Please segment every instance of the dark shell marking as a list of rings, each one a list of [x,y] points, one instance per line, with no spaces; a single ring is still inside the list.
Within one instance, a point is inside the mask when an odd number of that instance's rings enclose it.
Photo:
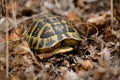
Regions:
[[[63,42],[60,42],[68,39],[70,40],[70,39],[74,41],[72,42],[75,42],[81,40],[79,35],[77,31],[73,28],[72,24],[71,24],[64,18],[59,16],[51,15],[43,15],[37,18],[38,20],[32,22],[29,26],[29,27],[26,37],[30,47],[34,49],[41,50],[42,50],[41,52],[49,51],[50,48],[51,50],[55,48],[57,46]]]
[[[47,38],[52,36],[55,35],[52,29],[48,26],[46,26],[43,31],[40,37],[41,38]]]

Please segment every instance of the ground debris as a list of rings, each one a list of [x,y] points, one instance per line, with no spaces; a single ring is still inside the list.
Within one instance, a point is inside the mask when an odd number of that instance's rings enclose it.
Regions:
[[[8,22],[9,28],[8,26],[9,38],[9,80],[120,80],[120,26],[120,22],[119,24],[120,18],[120,6],[118,6],[120,0],[113,0],[115,1],[114,6],[114,13],[115,17],[113,23],[110,19],[111,17],[110,6],[111,8],[110,1],[108,0],[54,0],[17,0],[7,1],[8,13],[6,12],[5,3],[4,0],[0,1],[0,8],[1,6],[0,13],[0,67],[0,80],[6,80],[6,54],[5,56],[6,51],[5,46],[6,48],[6,21]],[[76,50],[63,54],[52,55],[51,53],[36,54],[36,51],[30,49],[27,43],[24,39],[24,31],[29,28],[26,26],[24,26],[28,23],[26,22],[32,19],[33,20],[38,16],[42,14],[47,14],[50,13],[60,15],[66,17],[74,26],[78,32],[79,32],[83,39],[82,39],[81,43],[78,44],[78,47],[76,47]],[[6,19],[5,14],[6,13],[9,15]],[[110,24],[115,24],[113,25]]]

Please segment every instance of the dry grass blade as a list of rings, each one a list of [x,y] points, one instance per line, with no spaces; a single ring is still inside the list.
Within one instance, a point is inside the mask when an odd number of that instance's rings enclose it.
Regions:
[[[16,14],[17,2],[15,1],[16,2],[11,1],[12,12],[13,16],[12,14],[14,22],[15,29],[17,27],[16,18]]]
[[[9,36],[8,32],[9,34],[8,30],[9,31],[8,27],[9,25],[8,20],[9,14],[8,9],[9,7],[7,1],[5,1],[5,5],[6,9],[5,8],[6,12],[5,10],[6,14],[5,12],[6,18],[6,77],[8,80],[9,76],[9,46],[8,48],[9,42]],[[14,4],[12,4],[13,1],[11,1],[11,4],[13,17],[14,21],[15,27],[17,27],[16,20],[16,11],[15,13],[16,9],[16,3]]]
[[[111,26],[113,26],[113,16],[114,18],[113,13],[113,0],[111,0]]]
[[[9,45],[8,36],[8,24],[7,20],[8,16],[8,11],[7,2],[6,5],[6,77],[8,80],[9,74],[9,50],[8,43]]]

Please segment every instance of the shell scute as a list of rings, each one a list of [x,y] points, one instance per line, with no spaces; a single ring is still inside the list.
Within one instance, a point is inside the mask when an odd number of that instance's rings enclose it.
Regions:
[[[48,26],[46,26],[43,31],[40,37],[41,38],[47,38],[53,36],[54,34],[50,27]]]

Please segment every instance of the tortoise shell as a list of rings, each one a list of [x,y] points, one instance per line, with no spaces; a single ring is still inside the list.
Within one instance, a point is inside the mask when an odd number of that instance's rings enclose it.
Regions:
[[[63,17],[56,15],[48,14],[50,15],[43,15],[39,17],[38,17],[32,21],[30,21],[32,22],[28,24],[28,30],[26,34],[26,39],[28,42],[29,46],[33,49],[37,50],[41,52],[48,52],[58,48],[58,47],[65,46],[70,46],[74,47],[81,39],[78,33],[75,29],[73,25]]]

